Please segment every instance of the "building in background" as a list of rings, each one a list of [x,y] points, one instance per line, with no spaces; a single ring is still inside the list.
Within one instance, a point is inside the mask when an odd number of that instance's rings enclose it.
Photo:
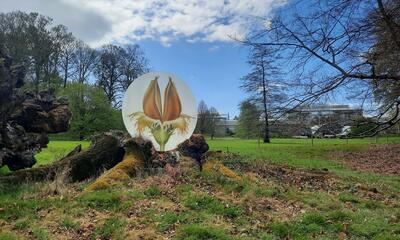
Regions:
[[[287,137],[299,136],[306,137],[311,137],[311,135],[318,137],[338,137],[346,135],[350,132],[350,126],[354,125],[355,121],[363,117],[363,113],[361,108],[354,108],[348,105],[311,105],[301,107],[288,111],[283,117],[278,120],[270,119],[270,131],[272,136]],[[216,123],[215,136],[234,136],[238,123],[237,119],[230,119],[229,114],[218,114]]]
[[[353,125],[356,120],[363,117],[363,113],[361,108],[354,108],[347,105],[307,105],[309,106],[304,106],[288,111],[286,115],[280,120],[272,124],[271,132],[275,135],[284,136],[306,136],[310,137],[312,135],[320,137],[330,137],[339,136],[345,134],[344,131],[348,133],[349,126]]]
[[[232,136],[235,132],[238,122],[236,119],[230,119],[229,113],[227,114],[219,114],[217,123],[215,124],[217,125],[216,130],[216,135],[219,136]]]

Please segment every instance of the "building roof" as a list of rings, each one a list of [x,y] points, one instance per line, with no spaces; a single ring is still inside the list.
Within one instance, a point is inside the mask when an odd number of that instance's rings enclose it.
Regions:
[[[329,111],[361,111],[361,108],[355,108],[351,107],[348,105],[308,105],[310,106],[305,106],[299,107],[291,111],[300,112],[310,112]]]

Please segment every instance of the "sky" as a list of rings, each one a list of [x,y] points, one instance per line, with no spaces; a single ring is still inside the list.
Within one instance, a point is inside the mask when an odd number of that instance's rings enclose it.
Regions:
[[[176,74],[189,85],[198,101],[203,100],[210,106],[214,107],[221,113],[229,113],[232,117],[239,114],[238,104],[247,97],[239,88],[241,77],[249,72],[249,66],[245,63],[248,53],[246,48],[237,43],[234,39],[240,39],[253,29],[267,26],[276,9],[287,4],[287,0],[116,0],[0,0],[0,11],[5,12],[18,10],[26,12],[35,12],[52,17],[55,24],[64,24],[78,38],[95,47],[110,43],[122,45],[131,43],[140,45],[149,61],[151,70],[170,72]]]

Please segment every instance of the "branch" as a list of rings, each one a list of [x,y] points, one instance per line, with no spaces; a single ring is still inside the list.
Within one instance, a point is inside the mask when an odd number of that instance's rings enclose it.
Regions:
[[[391,34],[392,39],[396,44],[400,51],[400,39],[397,35],[397,33],[393,25],[392,17],[388,15],[381,0],[377,0],[378,5],[380,13],[381,13],[386,24]]]

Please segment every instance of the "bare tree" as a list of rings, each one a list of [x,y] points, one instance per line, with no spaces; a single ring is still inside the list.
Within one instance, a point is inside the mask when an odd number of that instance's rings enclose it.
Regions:
[[[138,45],[129,45],[125,48],[110,44],[102,47],[99,54],[99,59],[96,64],[94,72],[97,78],[98,85],[103,88],[104,91],[113,107],[117,108],[121,106],[121,97],[123,93],[134,79],[141,74],[147,71],[147,61],[144,57],[143,54]]]
[[[219,113],[215,107],[210,107],[208,113],[209,111],[209,122],[208,127],[211,137],[211,139],[212,141],[216,133],[216,129],[219,121]]]
[[[262,46],[255,46],[250,49],[251,53],[248,60],[248,64],[252,67],[251,72],[243,77],[241,87],[243,90],[251,94],[250,100],[255,101],[257,105],[261,106],[263,119],[263,143],[270,143],[269,119],[278,109],[280,105],[285,98],[285,95],[283,91],[283,84],[279,82],[279,73],[278,69],[274,64],[274,57],[276,57],[276,53],[270,48]]]
[[[392,126],[400,121],[400,95],[397,87],[391,88],[392,98],[387,101],[381,101],[373,93],[375,86],[383,86],[388,83],[399,87],[400,75],[398,59],[391,61],[396,67],[390,71],[381,68],[378,72],[379,60],[387,58],[387,53],[376,51],[377,47],[390,46],[390,51],[400,54],[400,40],[399,5],[398,1],[392,0],[385,1],[379,0],[372,1],[356,0],[315,0],[301,3],[306,5],[307,11],[297,10],[295,4],[279,13],[271,22],[270,27],[249,35],[243,42],[251,46],[256,46],[270,47],[278,51],[283,58],[278,60],[279,64],[288,68],[285,81],[292,89],[291,97],[285,106],[289,109],[295,108],[302,104],[312,102],[325,97],[330,97],[337,93],[354,101],[358,101],[362,107],[367,108],[374,114],[376,127],[364,134],[375,134]],[[388,37],[383,38],[386,42],[382,42],[381,34]]]
[[[122,62],[122,71],[123,75],[121,81],[122,87],[124,91],[126,90],[133,81],[136,78],[145,73],[149,71],[148,66],[148,62],[139,46],[135,44],[136,45],[129,45],[124,47],[125,53]]]
[[[58,27],[57,31],[56,44],[58,48],[57,54],[59,59],[59,66],[63,81],[63,87],[65,88],[67,84],[67,82],[73,75],[73,64],[72,64],[76,47],[76,40],[72,33],[68,32],[66,27],[62,25]]]
[[[97,54],[95,50],[91,48],[86,44],[82,41],[78,41],[76,44],[76,47],[74,52],[72,61],[74,78],[80,83],[86,83],[89,76],[92,72],[96,63],[97,59]]]
[[[109,44],[102,47],[99,56],[99,60],[95,68],[95,73],[97,77],[97,83],[104,91],[110,103],[116,108],[120,106],[119,95],[121,91],[121,79],[123,75],[122,66],[122,60],[124,53],[123,48],[118,46]]]
[[[206,132],[207,125],[208,111],[209,111],[208,108],[207,104],[202,100],[201,100],[198,105],[198,117],[197,121],[196,132],[203,134],[207,133]]]

